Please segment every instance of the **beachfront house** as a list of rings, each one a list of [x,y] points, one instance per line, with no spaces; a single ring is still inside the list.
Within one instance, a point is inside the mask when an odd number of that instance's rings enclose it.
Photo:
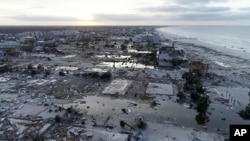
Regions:
[[[158,58],[158,66],[161,67],[171,67],[177,65],[178,63],[176,65],[176,60],[177,62],[182,61],[184,61],[184,57],[185,58],[183,50],[179,49],[180,48],[175,48],[171,45],[166,45],[162,47],[158,50],[157,54]]]
[[[208,64],[205,64],[200,61],[192,61],[190,64],[190,70],[193,74],[194,73],[198,74],[203,75],[208,73]]]
[[[160,44],[161,43],[161,39],[160,36],[151,34],[144,34],[142,35],[141,36],[141,37],[144,42],[148,42],[150,44]]]
[[[163,50],[159,50],[161,51],[158,51],[158,66],[161,67],[169,67],[173,66],[171,62],[172,59],[173,61],[173,57],[167,52]]]

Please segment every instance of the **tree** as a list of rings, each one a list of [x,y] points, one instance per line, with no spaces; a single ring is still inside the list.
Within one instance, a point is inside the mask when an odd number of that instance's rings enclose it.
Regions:
[[[58,115],[56,115],[55,118],[55,122],[59,123],[60,121],[61,123],[61,117]]]
[[[180,101],[184,101],[186,98],[185,94],[182,92],[178,92],[177,97],[178,97]]]
[[[191,99],[195,102],[200,98],[200,94],[195,91],[194,91],[192,92],[191,93]]]
[[[122,50],[126,50],[127,48],[127,46],[123,44],[122,43],[121,48]]]
[[[208,122],[209,119],[207,115],[206,114],[198,113],[200,114],[196,115],[196,118],[195,116],[196,121],[199,125],[203,125],[207,123],[205,122]]]
[[[32,140],[35,141],[44,141],[44,137],[40,135],[38,135]]]
[[[206,113],[210,103],[209,101],[209,97],[207,96],[202,96],[198,99],[197,104],[197,112],[205,114]]]
[[[204,94],[206,89],[204,88],[203,88],[202,84],[197,84],[196,87],[196,91],[199,93]]]
[[[67,111],[70,115],[73,111],[73,108],[72,107],[68,107],[70,108],[67,108]]]
[[[245,109],[240,111],[239,114],[243,119],[250,119],[250,106],[246,106]]]
[[[110,79],[112,75],[110,71],[104,73],[99,77],[102,79],[108,79],[109,80]]]
[[[32,64],[29,64],[28,67],[29,70],[32,70],[33,68]]]
[[[65,73],[61,70],[59,73],[60,76],[65,76]]]
[[[120,121],[120,125],[123,129],[124,128],[126,124],[125,121],[121,120]]]
[[[58,108],[59,112],[63,111],[63,109],[60,105]]]
[[[46,78],[48,76],[49,76],[51,72],[49,71],[51,70],[46,70],[45,73]]]

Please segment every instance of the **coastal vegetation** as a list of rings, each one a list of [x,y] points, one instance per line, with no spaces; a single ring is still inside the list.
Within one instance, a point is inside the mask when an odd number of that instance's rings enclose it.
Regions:
[[[197,113],[198,113],[195,118],[198,124],[204,125],[205,123],[209,121],[209,117],[207,115],[207,111],[210,104],[210,100],[208,95],[206,95],[205,91],[207,90],[204,88],[201,80],[199,75],[196,74],[191,72],[185,72],[182,76],[182,77],[185,81],[183,88],[184,92],[180,91],[177,95],[178,99],[178,102],[185,102],[187,98],[185,94],[186,93],[190,93],[190,99],[192,104],[193,102],[196,106]],[[192,105],[191,103],[190,105]]]
[[[33,141],[44,141],[44,137],[40,135],[36,135],[38,136],[34,137]]]
[[[250,103],[245,107],[245,109],[240,111],[239,114],[243,119],[250,120]],[[249,98],[249,102],[250,100],[250,92],[248,94]]]

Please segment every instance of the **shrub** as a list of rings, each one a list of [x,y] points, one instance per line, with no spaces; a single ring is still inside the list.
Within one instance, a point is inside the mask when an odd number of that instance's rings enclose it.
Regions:
[[[139,129],[145,129],[147,127],[147,123],[141,120],[140,120],[137,125]]]

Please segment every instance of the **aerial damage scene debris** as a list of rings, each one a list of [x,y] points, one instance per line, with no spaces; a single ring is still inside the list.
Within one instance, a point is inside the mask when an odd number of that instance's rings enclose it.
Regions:
[[[203,51],[207,48],[197,48],[191,45],[173,41],[159,29],[163,27],[151,26],[140,26],[67,27],[60,26],[47,29],[36,27],[32,30],[20,29],[16,31],[12,29],[7,33],[1,33],[0,52],[0,140],[29,141],[74,141],[164,141],[222,141],[229,136],[229,124],[249,124],[249,115],[247,107],[249,103],[249,79],[248,75],[249,67],[242,71],[234,69],[239,65],[232,63],[227,63],[228,56],[219,56],[226,61],[221,62],[211,55],[217,56],[218,52],[210,50],[205,57],[198,53]],[[242,60],[236,57],[229,58],[236,62]],[[247,67],[250,62],[244,62]],[[227,72],[229,68],[234,72]]]

